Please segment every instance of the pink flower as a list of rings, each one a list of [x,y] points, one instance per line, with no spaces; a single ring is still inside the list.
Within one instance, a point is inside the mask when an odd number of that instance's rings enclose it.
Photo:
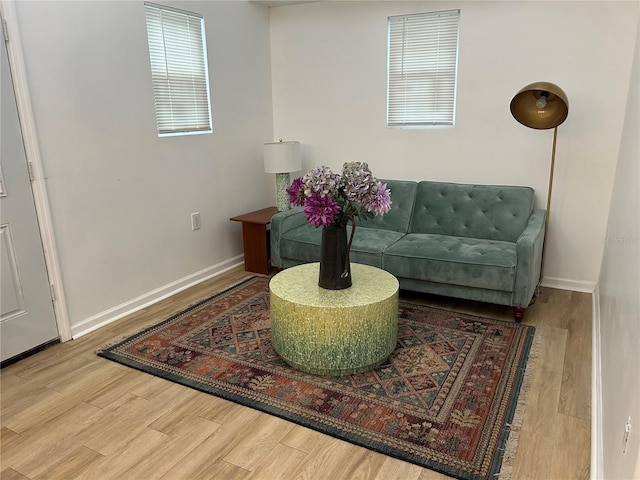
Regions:
[[[377,182],[377,187],[370,206],[369,211],[373,211],[377,215],[382,215],[390,210],[391,206],[391,202],[390,191],[387,187],[387,185],[380,182]]]
[[[292,183],[286,190],[289,197],[290,203],[294,206],[303,206],[305,198],[304,189],[304,184],[301,177],[297,177],[299,178],[294,179]]]
[[[337,217],[340,212],[340,208],[337,202],[330,196],[321,196],[317,194],[307,197],[304,203],[304,214],[307,221],[311,224],[317,227],[323,227],[331,225],[336,221]]]

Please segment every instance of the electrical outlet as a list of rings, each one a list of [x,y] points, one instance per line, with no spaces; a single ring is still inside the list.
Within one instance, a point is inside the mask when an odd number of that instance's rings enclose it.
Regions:
[[[201,221],[200,214],[199,212],[195,212],[191,214],[191,227],[193,231],[197,230],[201,228]]]
[[[625,425],[625,430],[623,435],[622,452],[623,454],[626,453],[627,447],[628,442],[631,430],[631,420],[630,415]]]

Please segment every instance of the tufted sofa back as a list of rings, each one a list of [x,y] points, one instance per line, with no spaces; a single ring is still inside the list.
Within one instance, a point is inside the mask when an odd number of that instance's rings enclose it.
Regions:
[[[515,242],[526,226],[534,204],[534,190],[528,187],[516,186],[485,186],[423,181],[418,184],[409,233],[437,234]]]
[[[362,226],[370,228],[375,228],[405,233],[409,231],[411,216],[415,200],[417,186],[417,182],[411,181],[378,179],[383,183],[385,183],[390,191],[392,203],[390,211],[381,216],[377,216],[372,219],[368,219],[360,222]]]

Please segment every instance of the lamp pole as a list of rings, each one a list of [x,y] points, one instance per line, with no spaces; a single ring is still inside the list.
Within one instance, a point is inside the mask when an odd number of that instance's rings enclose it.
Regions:
[[[544,273],[544,263],[546,251],[548,230],[549,230],[550,208],[553,184],[555,162],[555,158],[557,137],[557,126],[554,127],[552,151],[547,198],[545,218],[545,231],[543,241],[543,245],[541,263],[541,268],[540,279],[542,280]]]

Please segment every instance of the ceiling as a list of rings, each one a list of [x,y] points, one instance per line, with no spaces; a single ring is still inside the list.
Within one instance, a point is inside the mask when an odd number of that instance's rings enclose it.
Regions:
[[[268,7],[276,7],[299,4],[316,2],[321,0],[276,0],[272,1],[254,0],[250,0],[256,3],[264,5]]]

